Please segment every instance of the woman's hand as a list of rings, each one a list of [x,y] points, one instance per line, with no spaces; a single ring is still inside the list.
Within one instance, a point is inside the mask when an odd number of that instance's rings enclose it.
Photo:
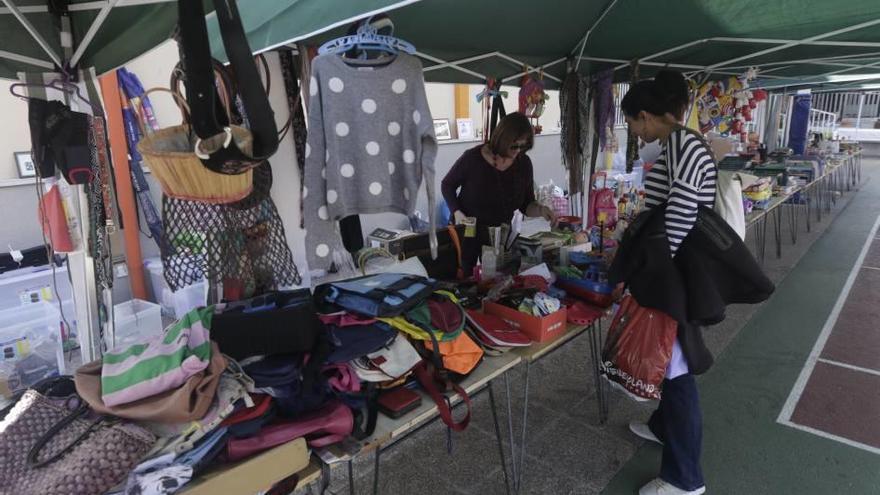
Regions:
[[[459,225],[464,224],[466,216],[462,211],[458,210],[456,210],[453,214],[454,224]]]

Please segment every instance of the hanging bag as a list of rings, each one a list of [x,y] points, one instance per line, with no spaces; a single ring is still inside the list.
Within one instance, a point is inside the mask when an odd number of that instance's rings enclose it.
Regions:
[[[677,332],[677,322],[661,311],[641,307],[631,295],[626,295],[623,300],[609,327],[606,343],[602,354],[601,373],[613,384],[621,388],[634,399],[641,401],[661,398],[661,387],[672,355],[672,351]]]
[[[153,88],[145,92],[141,102],[141,118],[145,120],[147,113],[145,106],[149,94],[161,91],[170,93],[180,108],[183,122],[179,125],[170,127],[146,134],[136,147],[161,186],[163,193],[170,198],[216,204],[226,204],[236,202],[248,197],[253,189],[253,172],[249,170],[238,175],[228,175],[215,172],[203,166],[201,161],[193,151],[191,128],[188,122],[188,116],[192,114],[189,106],[182,96],[166,88]],[[244,128],[236,128],[236,133],[241,134],[248,133]],[[144,122],[144,128],[149,129],[148,123]]]
[[[203,4],[199,1],[179,0],[178,5],[182,62],[186,78],[186,99],[192,109],[192,129],[197,137],[192,149],[207,169],[224,174],[240,174],[257,166],[274,154],[278,146],[278,133],[273,114],[241,22],[236,2],[217,0],[213,2],[223,44],[230,63],[249,130],[232,126],[225,115],[218,111],[218,97]]]
[[[605,213],[604,225],[606,226],[616,223],[618,212],[617,205],[614,198],[614,191],[610,188],[606,187],[607,183],[607,174],[604,172],[596,172],[591,178],[590,183],[591,191],[590,189],[588,204],[588,228],[598,224],[600,213]],[[596,187],[596,180],[600,175],[603,179],[603,184],[601,188]]]

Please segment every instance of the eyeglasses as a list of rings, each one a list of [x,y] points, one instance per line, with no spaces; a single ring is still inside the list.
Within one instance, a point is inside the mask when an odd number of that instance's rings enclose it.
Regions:
[[[518,151],[522,151],[530,149],[530,148],[529,144],[525,143],[521,143],[523,144],[512,144],[510,147],[511,150]]]

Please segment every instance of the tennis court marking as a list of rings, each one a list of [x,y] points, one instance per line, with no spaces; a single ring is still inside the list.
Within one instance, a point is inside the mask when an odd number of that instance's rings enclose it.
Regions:
[[[880,448],[869,445],[813,428],[792,422],[791,418],[816,365],[820,360],[826,364],[841,365],[845,363],[831,362],[819,357],[824,349],[857,277],[869,250],[873,242],[878,239],[877,233],[880,226],[880,215],[878,215],[858,257],[855,262],[836,302],[814,346],[777,419],[777,423],[804,431],[880,455]],[[851,369],[858,368],[851,365],[843,366]],[[862,371],[871,372],[874,370],[858,369]]]

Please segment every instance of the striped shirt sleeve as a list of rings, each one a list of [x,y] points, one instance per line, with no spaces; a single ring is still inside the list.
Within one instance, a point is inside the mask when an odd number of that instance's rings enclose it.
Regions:
[[[668,190],[666,202],[665,222],[670,249],[673,256],[696,222],[698,207],[702,205],[713,207],[715,198],[716,166],[711,152],[699,138],[684,130],[680,130],[671,135],[668,144],[669,151],[668,155],[670,174],[667,178]]]

